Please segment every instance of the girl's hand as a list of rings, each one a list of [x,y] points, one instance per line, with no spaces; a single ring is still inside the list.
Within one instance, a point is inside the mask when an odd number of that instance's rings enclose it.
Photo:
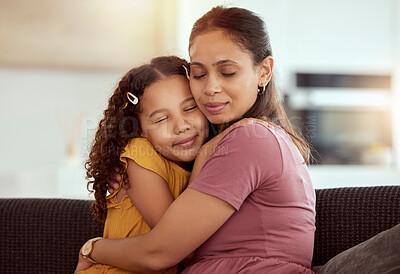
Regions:
[[[220,133],[202,146],[195,160],[191,175],[189,182],[189,184],[196,178],[204,164],[211,154],[214,149],[223,137],[229,132],[236,127],[242,125],[253,123],[257,121],[257,119],[251,118],[245,118],[235,123]]]
[[[122,177],[118,168],[115,168],[115,173],[114,180],[109,182],[108,183],[108,191],[111,195],[114,191],[114,190],[118,190],[120,186],[121,180],[122,182]],[[129,181],[127,177],[128,176],[124,176],[124,183],[122,184],[122,188],[127,189],[129,188]]]
[[[118,190],[120,185],[120,183],[122,180],[122,178],[118,171],[117,170],[114,178],[114,181],[112,181],[108,182],[108,191],[111,195],[114,191],[114,190]]]
[[[235,128],[242,125],[254,123],[254,122],[258,121],[257,119],[253,118],[245,118],[233,124],[232,125],[221,132],[216,136],[206,143],[204,144],[202,148],[205,147],[207,148],[208,156],[209,156],[221,139],[229,132]]]
[[[80,271],[87,269],[93,265],[93,263],[92,263],[84,258],[83,258],[81,250],[79,252],[79,258],[77,266],[74,272],[74,273],[78,273]]]

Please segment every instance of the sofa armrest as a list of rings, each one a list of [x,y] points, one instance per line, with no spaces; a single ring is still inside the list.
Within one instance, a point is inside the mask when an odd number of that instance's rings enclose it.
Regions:
[[[400,186],[379,186],[377,187],[364,187],[325,189],[316,190],[316,227],[314,251],[313,261],[312,266],[324,265],[327,261],[343,251],[356,245],[374,236],[380,232],[390,228],[400,223]]]
[[[103,235],[103,224],[94,221],[91,215],[91,205],[92,201],[88,200],[58,199],[0,199],[0,216],[1,221],[0,232],[1,241],[0,258],[0,273],[73,273],[75,267],[78,259],[78,253],[80,248],[87,239]]]

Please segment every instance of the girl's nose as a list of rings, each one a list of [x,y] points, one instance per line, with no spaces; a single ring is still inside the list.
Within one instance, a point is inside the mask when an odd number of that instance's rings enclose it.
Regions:
[[[179,134],[184,132],[188,130],[192,127],[189,121],[188,121],[182,117],[181,117],[176,121],[175,126],[175,130],[176,134]]]

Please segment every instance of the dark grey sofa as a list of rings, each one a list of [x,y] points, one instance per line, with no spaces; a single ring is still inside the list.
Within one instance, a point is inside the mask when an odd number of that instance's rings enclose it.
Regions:
[[[0,273],[73,273],[76,264],[79,249],[87,239],[102,235],[103,225],[94,221],[91,215],[90,200],[56,199],[0,199],[0,238]],[[379,187],[344,188],[316,190],[317,197],[316,212],[316,229],[313,266],[322,265],[337,254],[370,238],[380,232],[390,228],[400,223],[400,186],[383,186]]]

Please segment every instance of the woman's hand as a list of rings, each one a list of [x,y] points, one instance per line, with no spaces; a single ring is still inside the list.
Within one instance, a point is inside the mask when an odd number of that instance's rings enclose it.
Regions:
[[[74,272],[74,273],[78,273],[80,271],[87,269],[93,265],[93,263],[92,263],[84,258],[83,258],[81,250],[79,252],[79,258],[77,266]]]

